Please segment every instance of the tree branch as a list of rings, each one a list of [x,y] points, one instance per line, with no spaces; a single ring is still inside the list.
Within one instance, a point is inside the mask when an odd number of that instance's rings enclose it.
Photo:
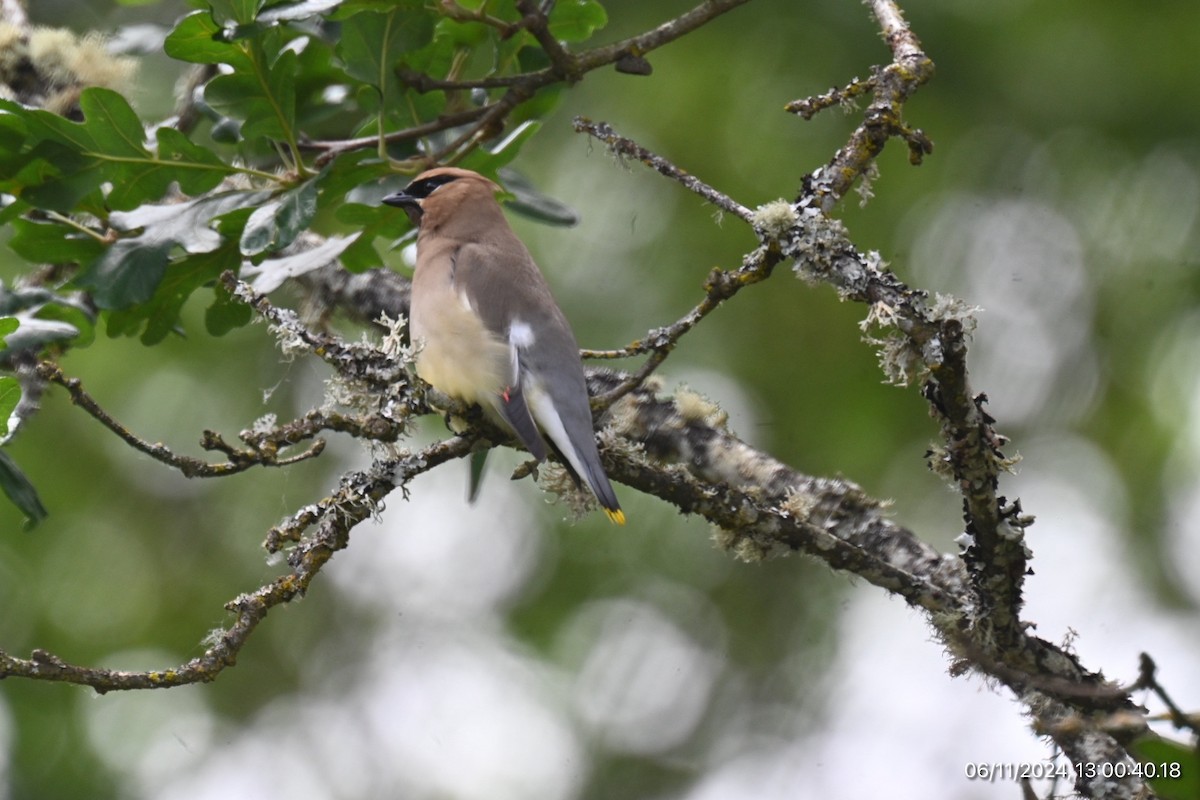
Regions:
[[[408,70],[398,75],[405,83],[419,91],[506,87],[509,91],[498,101],[388,135],[383,139],[386,144],[412,140],[468,124],[472,127],[425,161],[432,164],[461,157],[469,147],[496,134],[509,113],[535,95],[538,90],[556,83],[575,83],[587,73],[632,57],[638,58],[685,35],[749,0],[709,0],[645,33],[608,45],[570,55],[550,34],[544,16],[535,4],[523,1],[518,6],[525,16],[517,26],[527,27],[539,42],[552,62],[550,66],[537,71],[479,81],[445,81]],[[314,160],[318,169],[344,152],[378,146],[379,137],[364,138],[335,142],[305,142],[304,147],[326,151]]]
[[[238,654],[259,625],[272,609],[302,596],[321,569],[335,553],[347,546],[351,529],[377,513],[385,497],[421,473],[469,453],[470,439],[455,437],[399,457],[375,462],[369,470],[345,474],[337,491],[320,504],[302,509],[279,527],[303,531],[316,528],[309,536],[287,537],[298,543],[288,551],[287,562],[291,570],[257,589],[230,600],[224,608],[235,615],[232,625],[209,637],[210,644],[202,655],[173,668],[135,672],[72,665],[43,650],[35,650],[29,659],[21,659],[0,651],[0,678],[19,677],[89,686],[101,694],[109,691],[165,688],[212,681],[226,668],[234,665]]]
[[[81,408],[133,448],[168,466],[172,467],[188,478],[205,478],[224,477],[241,472],[253,466],[285,467],[318,456],[325,448],[323,440],[317,440],[307,451],[280,459],[276,447],[253,447],[249,449],[230,448],[216,433],[206,430],[202,444],[206,449],[224,451],[229,458],[228,462],[212,464],[197,458],[176,453],[163,443],[151,443],[139,437],[113,418],[85,391],[78,378],[67,378],[58,366],[51,362],[40,362],[37,367],[37,374],[44,380],[61,386],[66,389],[73,403]]]

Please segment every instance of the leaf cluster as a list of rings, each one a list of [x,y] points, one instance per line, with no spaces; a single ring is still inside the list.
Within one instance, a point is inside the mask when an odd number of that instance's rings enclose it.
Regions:
[[[218,336],[250,320],[215,282],[225,270],[253,277],[257,288],[271,290],[289,278],[336,261],[354,272],[382,265],[377,241],[396,241],[410,231],[406,216],[377,202],[431,163],[454,163],[494,176],[534,134],[566,78],[544,79],[536,88],[513,92],[512,87],[553,61],[534,29],[564,43],[585,41],[608,20],[596,0],[555,3],[549,14],[518,0],[427,3],[422,0],[192,0],[193,9],[164,34],[164,49],[189,75],[177,115],[159,122],[143,119],[119,90],[83,87],[66,115],[0,98],[0,223],[11,228],[7,246],[32,268],[14,287],[0,286],[0,307],[20,317],[19,334],[1,356],[11,365],[15,354],[89,345],[97,323],[111,336],[135,336],[150,346],[181,330],[180,310],[200,290],[213,292],[205,318],[208,332]],[[0,416],[15,406],[13,385],[0,384]],[[554,205],[526,188],[533,205]]]
[[[257,0],[202,1],[165,36],[165,53],[203,74],[190,98],[200,120],[185,130],[180,117],[156,123],[143,121],[120,92],[94,87],[81,91],[77,120],[0,99],[0,189],[6,200],[0,220],[13,226],[12,249],[28,262],[68,265],[70,281],[61,288],[87,291],[112,335],[139,335],[146,344],[155,344],[176,327],[182,302],[225,270],[253,263],[260,273],[272,273],[272,261],[310,228],[324,235],[348,231],[336,252],[355,271],[382,264],[374,242],[402,236],[409,224],[402,214],[378,207],[379,197],[432,160],[450,161],[491,174],[513,158],[536,129],[536,118],[549,109],[553,86],[511,120],[516,133],[505,137],[504,120],[489,119],[487,130],[439,123],[486,109],[504,89],[455,88],[426,91],[401,77],[415,73],[448,84],[516,76],[549,62],[513,2],[428,4],[418,0],[310,0],[280,4]],[[555,35],[566,41],[587,39],[606,19],[598,2],[559,2],[546,22]],[[304,267],[292,261],[278,268],[292,274]]]

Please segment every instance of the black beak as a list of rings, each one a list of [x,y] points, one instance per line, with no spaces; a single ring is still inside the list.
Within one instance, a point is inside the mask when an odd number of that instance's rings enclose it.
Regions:
[[[420,199],[404,191],[400,191],[386,196],[382,199],[382,203],[387,205],[402,208],[406,213],[414,225],[419,225],[422,214]]]

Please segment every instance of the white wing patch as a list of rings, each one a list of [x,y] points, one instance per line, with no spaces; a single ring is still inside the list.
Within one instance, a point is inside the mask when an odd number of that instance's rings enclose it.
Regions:
[[[530,326],[522,320],[518,319],[514,319],[509,328],[509,341],[512,346],[519,348],[527,348],[533,345],[536,338]]]

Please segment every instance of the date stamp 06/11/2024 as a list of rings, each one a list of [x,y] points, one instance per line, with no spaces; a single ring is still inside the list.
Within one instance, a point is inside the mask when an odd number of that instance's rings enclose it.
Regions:
[[[1073,779],[1079,777],[1090,779],[1098,777],[1120,779],[1132,776],[1150,780],[1155,779],[1178,779],[1182,777],[1182,765],[1178,762],[1125,762],[1107,763],[1052,761],[1030,762],[965,762],[964,773],[968,780],[989,782],[1052,779]]]

